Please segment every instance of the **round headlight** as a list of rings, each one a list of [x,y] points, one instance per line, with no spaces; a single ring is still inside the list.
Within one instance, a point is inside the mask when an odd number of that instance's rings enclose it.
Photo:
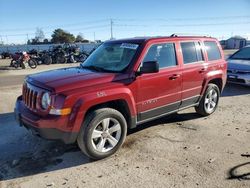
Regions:
[[[44,93],[42,97],[41,103],[42,107],[44,110],[49,109],[47,108],[51,105],[51,101],[49,93]]]

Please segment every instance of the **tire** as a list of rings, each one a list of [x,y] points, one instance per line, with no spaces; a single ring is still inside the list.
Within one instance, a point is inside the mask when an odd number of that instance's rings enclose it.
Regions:
[[[220,95],[220,91],[217,85],[213,84],[208,84],[207,88],[202,98],[199,103],[199,104],[195,109],[197,113],[203,116],[207,116],[212,114],[213,113],[214,113],[217,108],[219,101]]]
[[[59,64],[63,64],[67,62],[67,60],[63,53],[59,53],[58,55],[57,53],[55,60],[56,58],[56,63]]]
[[[14,68],[18,69],[20,66],[17,61],[13,60],[15,61],[12,61],[12,65]]]
[[[45,55],[41,58],[43,59],[43,63],[47,65],[50,65],[52,63],[52,59],[49,55]]]
[[[56,64],[62,64],[66,63],[66,58],[62,56],[57,56],[56,59]]]
[[[79,62],[81,62],[81,63],[85,61],[87,59],[87,55],[81,55],[79,58]]]
[[[78,145],[82,152],[92,159],[97,160],[105,158],[113,154],[120,148],[124,141],[126,137],[127,131],[127,124],[125,119],[123,115],[118,111],[114,109],[110,108],[102,108],[93,111],[88,114],[82,126],[79,134],[77,139]],[[111,133],[110,131],[112,127],[113,131]],[[106,131],[102,130],[106,129]]]
[[[15,67],[14,64],[15,64],[15,60],[11,60],[10,67]]]
[[[28,62],[29,66],[33,69],[35,69],[37,66],[37,61],[33,59],[30,59]]]

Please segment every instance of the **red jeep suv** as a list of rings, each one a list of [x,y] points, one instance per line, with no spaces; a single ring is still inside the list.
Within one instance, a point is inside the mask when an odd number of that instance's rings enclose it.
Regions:
[[[24,82],[22,95],[17,98],[15,110],[16,118],[20,124],[43,138],[61,140],[67,143],[77,142],[81,150],[90,158],[99,159],[112,155],[124,142],[128,129],[133,128],[138,125],[190,107],[195,107],[196,112],[204,116],[210,115],[216,110],[220,95],[225,85],[227,65],[220,44],[216,39],[209,37],[172,36],[168,37],[134,38],[128,39],[107,41],[100,46],[78,67],[64,68],[40,73],[27,76]]]

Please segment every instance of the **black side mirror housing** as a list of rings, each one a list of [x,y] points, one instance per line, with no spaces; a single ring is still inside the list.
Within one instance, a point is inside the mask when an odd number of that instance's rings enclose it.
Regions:
[[[151,73],[155,73],[159,72],[159,65],[157,61],[146,61],[148,62],[143,62],[142,67],[141,67],[139,72],[140,74]]]

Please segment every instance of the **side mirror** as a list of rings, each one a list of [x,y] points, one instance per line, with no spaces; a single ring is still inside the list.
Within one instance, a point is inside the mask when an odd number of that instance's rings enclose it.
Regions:
[[[143,62],[142,67],[141,67],[139,72],[140,74],[149,73],[155,73],[159,72],[159,65],[157,61],[146,61],[148,62]]]

